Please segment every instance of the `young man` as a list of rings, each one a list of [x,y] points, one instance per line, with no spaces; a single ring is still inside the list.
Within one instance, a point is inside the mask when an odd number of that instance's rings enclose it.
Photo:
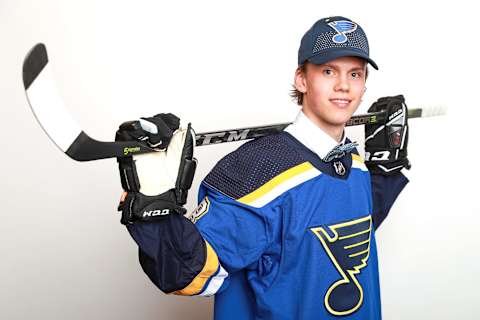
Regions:
[[[199,188],[199,207],[185,218],[183,206],[196,167],[193,155],[194,136],[190,128],[179,129],[179,119],[169,113],[142,119],[139,126],[131,122],[123,124],[117,134],[117,140],[140,140],[163,151],[119,160],[124,196],[119,208],[122,212],[122,221],[138,245],[141,266],[153,283],[168,294],[215,296],[215,319],[381,319],[377,255],[374,231],[386,216],[395,199],[408,181],[399,170],[409,166],[406,156],[407,136],[406,107],[402,96],[381,98],[368,111],[386,111],[389,115],[385,123],[366,127],[366,149],[369,161],[364,163],[353,143],[345,137],[344,126],[358,107],[365,89],[368,62],[377,69],[375,62],[370,59],[367,38],[359,25],[344,17],[331,17],[317,21],[302,38],[295,80],[296,96],[302,107],[294,123],[283,132],[246,143],[222,159],[206,177]]]

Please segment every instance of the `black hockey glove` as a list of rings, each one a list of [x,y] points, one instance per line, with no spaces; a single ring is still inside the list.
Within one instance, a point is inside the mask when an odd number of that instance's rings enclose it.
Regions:
[[[121,224],[129,224],[139,221],[146,222],[159,219],[173,213],[184,214],[186,210],[182,207],[186,202],[188,191],[192,183],[196,167],[196,159],[192,157],[195,143],[195,135],[190,125],[185,129],[179,128],[180,122],[179,118],[172,114],[159,114],[153,117],[123,123],[116,133],[115,141],[139,141],[159,151],[156,152],[136,155],[118,159],[121,181],[124,191],[118,210],[122,212]]]
[[[367,111],[372,112],[386,111],[385,121],[377,124],[369,125],[365,125],[365,163],[371,173],[386,175],[390,175],[400,171],[404,167],[410,170],[410,164],[407,158],[408,130],[408,110],[403,95],[388,97],[383,97],[377,100]]]

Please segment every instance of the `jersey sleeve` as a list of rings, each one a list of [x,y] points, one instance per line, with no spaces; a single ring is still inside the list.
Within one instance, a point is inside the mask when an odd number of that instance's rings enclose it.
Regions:
[[[208,289],[210,285],[220,286],[227,274],[221,266],[216,254],[210,245],[201,235],[195,226],[184,216],[173,214],[165,217],[159,221],[147,223],[137,223],[127,227],[129,232],[139,247],[139,261],[144,271],[152,282],[164,293],[180,295],[199,295],[208,296],[212,294]]]
[[[265,213],[266,208],[257,208],[243,203],[226,195],[204,182],[203,182],[199,191],[199,198],[202,199],[200,208],[206,208],[201,212],[196,212],[192,219],[203,237],[211,244],[219,258],[223,267],[230,272],[235,272],[248,266],[257,261],[265,249],[269,241],[268,236],[269,222]]]
[[[407,184],[410,181],[400,172],[396,174],[387,176],[379,174],[371,174],[372,195],[373,207],[373,214],[372,214],[374,229],[377,229],[385,219],[398,196]]]
[[[228,286],[229,274],[245,268],[258,260],[268,242],[267,231],[267,220],[261,209],[248,206],[223,194],[202,182],[198,196],[202,199],[196,210],[185,217],[178,215],[170,215],[160,221],[152,223],[138,223],[127,227],[139,247],[139,261],[144,271],[152,282],[164,292],[180,295],[190,295],[211,296]]]

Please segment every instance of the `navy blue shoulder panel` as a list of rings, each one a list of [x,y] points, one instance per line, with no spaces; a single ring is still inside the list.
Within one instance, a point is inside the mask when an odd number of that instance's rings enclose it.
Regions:
[[[276,176],[289,169],[297,165],[307,161],[303,154],[293,147],[291,141],[286,137],[284,133],[279,133],[250,141],[244,144],[237,149],[220,160],[204,180],[204,182],[230,197],[236,199],[240,198],[254,191]]]

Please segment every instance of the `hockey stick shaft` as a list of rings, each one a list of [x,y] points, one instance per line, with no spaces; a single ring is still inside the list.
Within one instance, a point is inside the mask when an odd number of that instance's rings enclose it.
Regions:
[[[95,140],[82,131],[68,149],[64,151],[68,156],[78,161],[89,161],[110,158],[131,156],[134,154],[141,154],[145,153],[156,152],[155,150],[139,142],[134,141],[130,142],[107,142]],[[277,124],[261,126],[210,132],[195,134],[196,146],[203,146],[228,142],[240,141],[252,139],[278,133],[285,129],[290,123]],[[350,119],[346,126],[362,125],[367,123],[372,124],[383,121],[386,115],[385,111],[355,116]],[[422,113],[422,109],[413,109],[409,111],[408,117],[411,118],[421,117]]]
[[[196,134],[196,146],[202,146],[227,142],[247,140],[281,132],[292,123],[280,123],[282,124],[277,124],[228,130],[218,131],[214,131]],[[386,112],[377,112],[366,114],[353,116],[346,124],[346,126],[354,126],[359,125],[380,123],[384,121],[386,116]],[[408,118],[416,118],[422,116],[422,109],[411,109],[408,113]]]
[[[78,161],[87,161],[117,157],[125,157],[137,154],[147,153],[157,151],[137,141],[127,142],[105,142],[96,140],[87,135],[70,115],[63,104],[57,91],[49,65],[47,50],[44,44],[39,43],[31,49],[25,58],[23,66],[23,80],[28,102],[38,122],[56,146],[71,158]],[[291,123],[278,124],[202,133],[196,135],[196,145],[199,146],[252,139],[280,132]],[[354,116],[348,121],[347,126],[379,123],[385,120],[386,112],[378,112],[362,115]],[[445,113],[440,109],[416,109],[411,109],[408,114],[409,118],[437,115]],[[423,113],[429,110],[429,114]]]

